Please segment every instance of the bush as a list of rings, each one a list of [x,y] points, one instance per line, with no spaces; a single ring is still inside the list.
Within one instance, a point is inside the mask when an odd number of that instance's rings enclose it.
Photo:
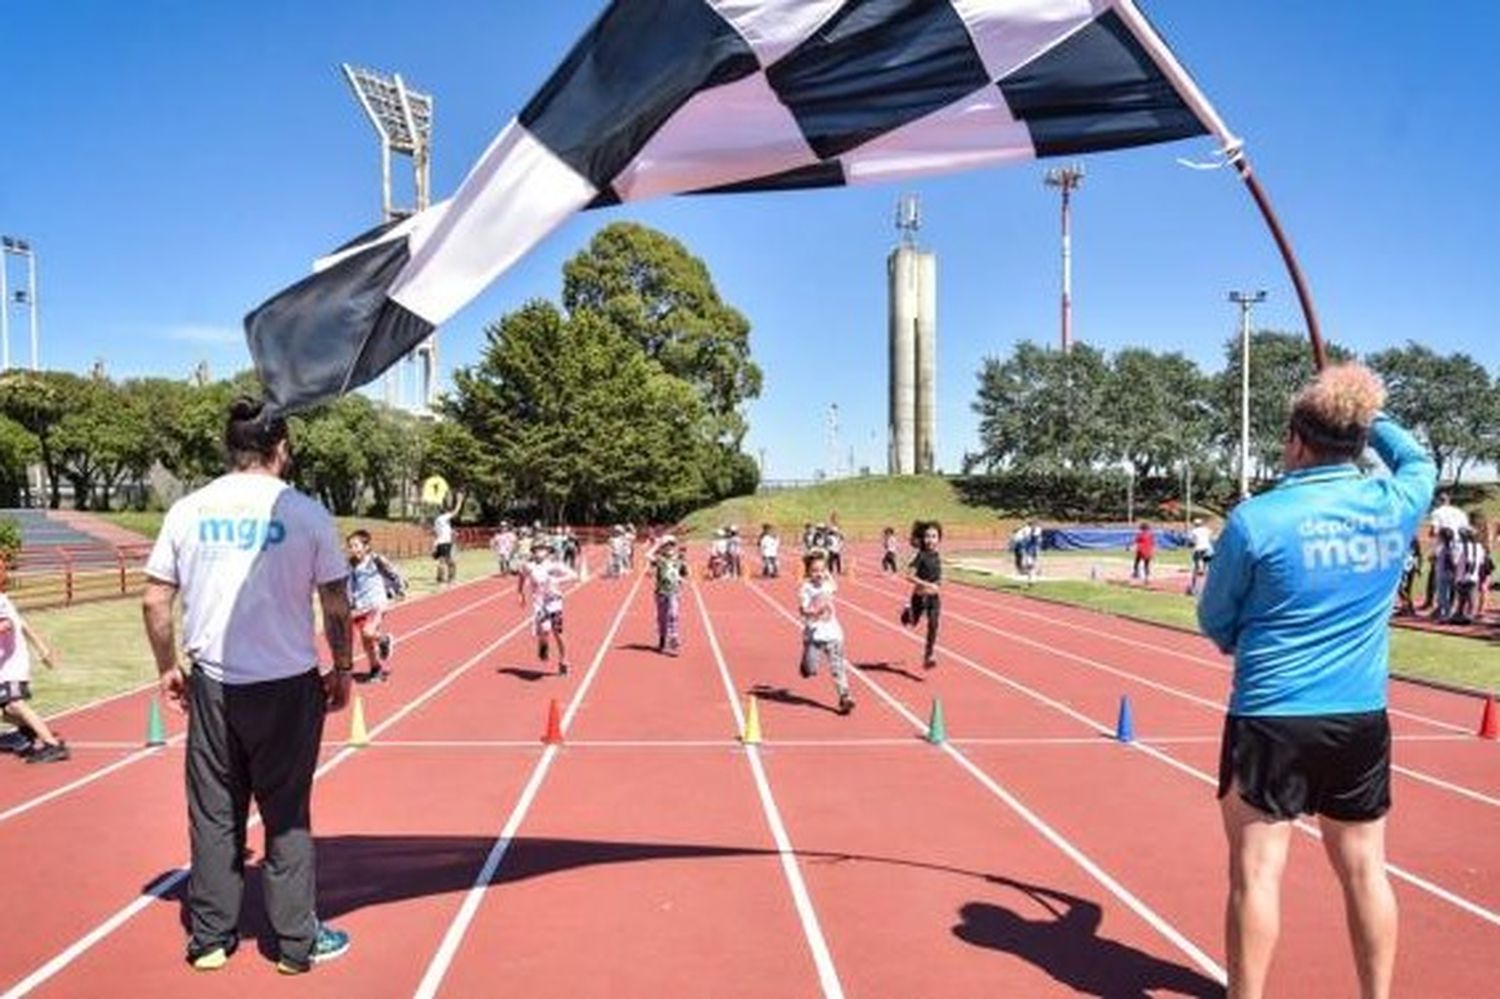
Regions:
[[[10,517],[0,517],[0,558],[7,567],[14,567],[22,545],[22,534],[19,522]]]

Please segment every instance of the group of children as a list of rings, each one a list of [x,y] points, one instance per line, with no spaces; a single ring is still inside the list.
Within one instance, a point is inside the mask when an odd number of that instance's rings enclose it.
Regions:
[[[836,612],[836,584],[833,552],[811,545],[803,553],[804,578],[798,589],[798,608],[803,627],[799,671],[804,678],[816,677],[820,664],[826,662],[834,685],[839,713],[847,714],[855,707],[849,684],[843,630]],[[557,641],[560,675],[569,671],[563,636],[563,586],[578,576],[558,559],[552,542],[544,538],[532,543],[532,559],[519,574],[517,591],[523,604],[530,598],[539,660],[548,659],[550,640]],[[941,609],[942,564],[939,550],[943,531],[937,521],[923,521],[913,525],[910,542],[916,550],[905,571],[913,590],[899,616],[904,626],[915,627],[926,621],[923,667],[936,667],[935,653]],[[691,575],[682,546],[674,535],[666,534],[652,544],[646,557],[653,588],[656,616],[656,650],[673,658],[681,654],[681,603],[683,587]],[[779,542],[771,525],[764,525],[761,536],[762,575],[774,579],[778,574]],[[895,533],[888,528],[885,536],[888,541]]]

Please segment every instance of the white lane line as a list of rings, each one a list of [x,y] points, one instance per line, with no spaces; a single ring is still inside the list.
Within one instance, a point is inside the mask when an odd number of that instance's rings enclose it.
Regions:
[[[766,775],[758,746],[751,744],[744,747],[764,813],[775,843],[778,855],[818,976],[822,993],[828,999],[841,999],[844,993],[827,943]],[[738,731],[744,732],[745,720],[736,690],[715,631],[698,587],[692,590]]]
[[[1006,677],[947,647],[940,646],[947,656],[971,669],[1073,718],[1105,735],[1114,732],[1111,727],[1010,678]],[[1500,927],[1500,914],[1438,885],[1429,880],[1388,861],[1385,868],[1391,876],[1406,882],[1488,922]],[[1196,780],[1217,788],[1217,778],[1169,755],[1154,746],[1137,740],[1126,745]],[[920,643],[922,638],[907,632],[877,615],[847,600],[844,605],[855,612]],[[1318,829],[1299,821],[1298,828],[1307,833],[1321,839]]]
[[[185,733],[178,733],[167,740],[165,746],[140,747],[140,743],[123,743],[119,745],[137,748],[137,752],[100,768],[69,783],[27,800],[0,813],[0,824],[85,787],[103,778],[160,753],[165,749],[185,745]],[[400,636],[408,640],[499,598],[499,593],[475,601]],[[107,743],[92,744],[80,742],[79,746],[112,745]]]
[[[1168,921],[1107,872],[1059,832],[976,765],[955,745],[946,741],[938,747],[1033,829],[1196,964],[1200,970],[1222,983],[1227,983],[1227,974],[1224,968]],[[927,724],[858,668],[851,667],[851,671],[894,711],[912,725],[917,733],[926,732]],[[799,629],[800,623],[762,591],[759,586],[751,586],[757,595]],[[845,606],[861,610],[846,601]]]
[[[431,999],[437,992],[487,891],[535,798],[559,750],[558,745],[548,745],[544,749],[520,795],[427,967],[414,995],[418,999]],[[643,575],[637,577],[623,601],[560,721],[561,729],[566,732],[598,672],[620,626],[634,599],[643,579]]]
[[[1219,659],[1214,659],[1192,652],[1129,638],[1105,630],[1092,628],[1075,621],[1060,622],[1056,617],[1016,607],[1012,604],[1028,600],[1024,595],[1003,594],[998,591],[986,591],[1002,597],[999,601],[989,600],[965,591],[959,587],[949,592],[987,609],[1042,621],[1123,644],[1163,654],[1209,668],[1217,672],[1228,674],[1232,673],[1232,666]],[[1472,734],[1470,728],[1414,712],[1388,706],[1388,714],[1457,733]],[[1090,613],[1089,609],[1073,607],[1081,616]],[[1147,622],[1135,622],[1144,627],[1152,627]]]
[[[1,995],[0,999],[18,999],[54,977],[99,942],[109,936],[152,903],[163,898],[187,877],[189,868],[185,865],[160,878],[135,899],[78,939]],[[372,740],[410,714],[446,688],[474,665],[489,655],[531,624],[529,615],[475,655],[452,670],[384,721],[370,730]],[[350,747],[338,752],[315,771],[314,781],[319,780],[361,749]],[[248,828],[259,824],[259,815],[250,821]]]
[[[1090,657],[1067,652],[955,612],[948,615],[956,621],[1019,644],[1026,645],[1050,655],[1110,674],[1206,709],[1222,717],[1224,706],[1220,701],[1199,696],[1171,685],[1158,682],[1131,671],[1114,667]],[[1500,808],[1500,800],[1480,792],[1409,767],[1393,765],[1392,770],[1406,777],[1442,789],[1478,803]],[[865,584],[856,584],[872,592],[881,593],[885,591]]]

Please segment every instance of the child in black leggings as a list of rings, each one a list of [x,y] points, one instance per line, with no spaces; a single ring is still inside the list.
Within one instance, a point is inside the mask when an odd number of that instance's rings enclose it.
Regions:
[[[906,575],[913,585],[909,606],[902,609],[901,620],[904,625],[914,628],[926,615],[927,625],[923,667],[930,669],[936,666],[935,650],[941,607],[940,595],[942,568],[938,549],[942,536],[942,527],[938,521],[917,521],[913,525],[910,542],[918,551],[909,564]]]

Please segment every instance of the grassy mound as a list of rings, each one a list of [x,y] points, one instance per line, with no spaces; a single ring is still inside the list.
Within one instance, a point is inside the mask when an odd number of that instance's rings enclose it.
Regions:
[[[948,480],[935,476],[866,476],[731,499],[698,511],[685,518],[684,526],[699,538],[725,524],[737,524],[743,533],[758,534],[758,524],[771,523],[787,538],[799,533],[805,522],[825,522],[835,515],[846,534],[856,539],[876,539],[885,526],[891,526],[904,535],[914,519],[939,519],[949,534],[962,537],[1006,537],[1015,523],[1002,519],[992,508],[966,504]]]

